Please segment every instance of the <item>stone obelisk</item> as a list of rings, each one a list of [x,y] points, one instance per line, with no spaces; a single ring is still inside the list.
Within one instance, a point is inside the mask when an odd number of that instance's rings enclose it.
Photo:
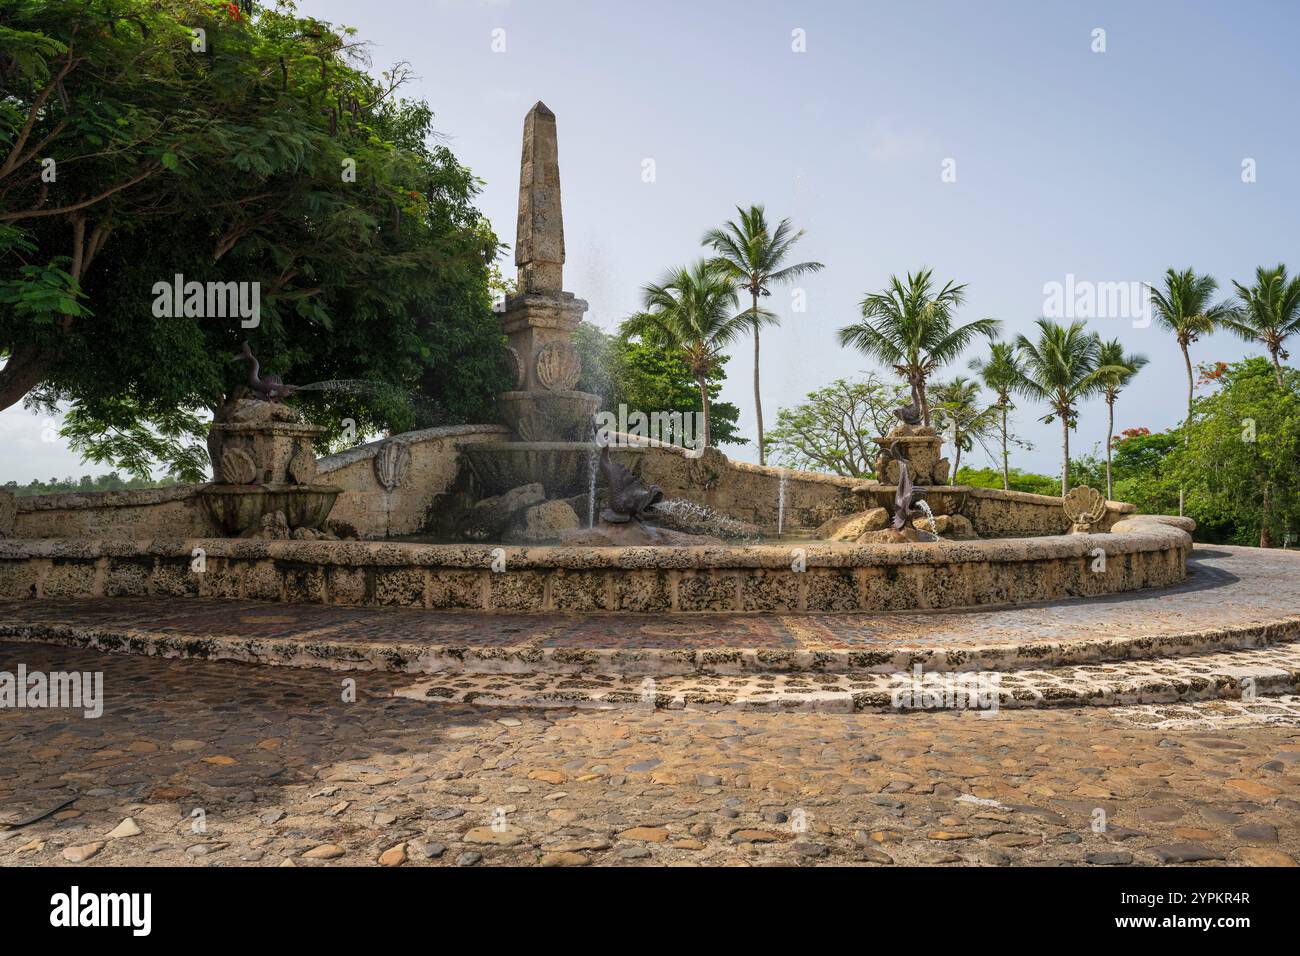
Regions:
[[[540,101],[527,114],[524,125],[515,259],[518,270],[517,293],[506,301],[502,323],[516,367],[516,389],[502,395],[503,414],[516,440],[534,442],[583,441],[587,439],[598,397],[573,390],[581,373],[581,361],[570,339],[587,309],[587,303],[562,289],[565,259],[556,116]]]

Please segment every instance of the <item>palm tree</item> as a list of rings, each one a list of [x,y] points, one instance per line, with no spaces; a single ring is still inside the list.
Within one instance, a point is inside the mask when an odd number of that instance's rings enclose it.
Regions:
[[[1207,275],[1198,277],[1190,267],[1180,272],[1171,268],[1166,271],[1163,290],[1152,288],[1150,295],[1156,318],[1161,326],[1175,335],[1183,355],[1187,377],[1187,414],[1184,426],[1184,444],[1189,443],[1194,391],[1194,382],[1189,346],[1202,335],[1211,333],[1231,311],[1227,304],[1210,304],[1218,285],[1215,279]],[[1180,485],[1179,500],[1179,515],[1184,511],[1184,490]]]
[[[1085,332],[1085,322],[1076,321],[1066,328],[1044,317],[1036,320],[1040,332],[1036,343],[1021,335],[1017,336],[1016,345],[1026,369],[1019,388],[1032,397],[1048,404],[1052,411],[1040,420],[1049,423],[1059,417],[1062,424],[1063,453],[1062,496],[1069,491],[1069,431],[1077,422],[1077,407],[1080,401],[1100,391],[1100,383],[1097,376],[1101,346],[1100,338],[1094,333]]]
[[[906,283],[891,275],[887,289],[866,297],[861,304],[862,321],[840,329],[838,334],[841,345],[855,347],[868,356],[890,365],[912,387],[919,401],[925,426],[932,424],[925,388],[926,377],[953,360],[980,334],[992,338],[1000,324],[998,320],[989,318],[954,327],[953,313],[964,301],[965,286],[948,282],[936,292],[932,290],[932,270],[923,269],[914,274],[908,273]]]
[[[984,385],[996,395],[997,399],[993,407],[1000,412],[1002,475],[1004,490],[1009,490],[1008,413],[1012,406],[1011,395],[1020,390],[1024,375],[1024,369],[1013,343],[991,341],[989,345],[989,355],[988,359],[972,358],[968,367],[976,373]]]
[[[996,406],[980,407],[979,402],[980,395],[978,383],[957,375],[951,382],[936,383],[930,390],[936,416],[942,423],[941,431],[950,430],[948,437],[955,447],[955,453],[952,474],[955,483],[963,451],[972,450],[976,441],[983,445],[983,440],[993,431],[996,424]]]
[[[1102,343],[1098,356],[1099,367],[1097,375],[1103,397],[1108,407],[1108,427],[1106,445],[1107,499],[1113,499],[1112,452],[1115,402],[1121,390],[1150,361],[1146,356],[1138,353],[1125,354],[1123,344],[1117,338]]]
[[[702,240],[704,245],[712,247],[716,254],[712,262],[739,286],[750,293],[754,356],[754,395],[760,465],[765,464],[766,458],[760,384],[760,350],[759,331],[760,323],[758,301],[760,296],[770,296],[770,285],[788,281],[822,270],[823,263],[812,261],[783,266],[792,246],[804,235],[803,230],[793,231],[789,219],[783,219],[772,233],[769,229],[762,205],[754,205],[747,210],[737,207],[739,221],[728,221],[722,229],[709,230]]]
[[[710,402],[707,379],[721,364],[722,350],[755,323],[771,323],[777,318],[762,310],[738,312],[739,302],[736,287],[730,276],[701,259],[692,266],[670,270],[659,283],[643,287],[643,310],[625,319],[620,331],[624,336],[638,336],[646,343],[666,351],[677,351],[687,364],[699,387],[703,419],[703,448],[711,444]]]
[[[1240,304],[1222,320],[1222,324],[1247,341],[1257,341],[1263,344],[1269,353],[1279,387],[1283,387],[1283,375],[1281,361],[1290,357],[1282,345],[1290,335],[1300,333],[1300,276],[1288,279],[1285,265],[1279,264],[1273,269],[1257,268],[1255,285],[1248,288],[1234,281],[1238,299]]]

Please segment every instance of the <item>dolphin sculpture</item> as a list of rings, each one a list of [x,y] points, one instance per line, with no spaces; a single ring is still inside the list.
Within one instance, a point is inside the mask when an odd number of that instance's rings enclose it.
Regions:
[[[242,345],[241,351],[232,357],[231,362],[248,361],[250,365],[247,384],[254,396],[265,401],[278,402],[300,390],[298,386],[287,384],[277,375],[269,373],[263,376],[260,372],[260,363],[251,351],[249,344],[245,341]]]
[[[899,478],[895,496],[895,510],[891,527],[896,531],[901,531],[911,524],[914,500],[924,498],[924,492],[915,490],[910,477],[907,458],[898,451],[898,442],[893,442],[889,447],[889,453],[899,465]]]
[[[905,406],[894,409],[893,413],[899,420],[908,425],[913,426],[921,425],[922,419],[921,407],[918,390],[915,384],[912,384],[911,389],[912,402],[909,406]]]
[[[658,485],[646,485],[628,469],[610,458],[608,446],[603,446],[599,461],[600,468],[608,487],[608,507],[601,510],[601,519],[613,523],[625,523],[633,519],[642,521],[654,516],[655,505],[665,497]]]

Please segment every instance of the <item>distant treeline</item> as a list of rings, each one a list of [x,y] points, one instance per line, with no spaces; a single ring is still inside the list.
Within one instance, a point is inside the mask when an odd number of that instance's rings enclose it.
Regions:
[[[179,483],[173,478],[166,478],[159,480],[144,480],[137,478],[124,478],[115,471],[105,475],[95,476],[84,475],[79,479],[69,476],[63,479],[51,478],[47,481],[34,480],[23,486],[12,480],[0,486],[4,490],[20,496],[144,489],[171,486]]]

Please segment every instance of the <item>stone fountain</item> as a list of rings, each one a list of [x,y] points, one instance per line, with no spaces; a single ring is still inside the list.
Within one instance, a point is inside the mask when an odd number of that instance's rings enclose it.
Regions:
[[[515,369],[515,387],[500,397],[501,415],[511,431],[510,441],[475,443],[462,449],[485,495],[500,495],[527,483],[542,483],[547,498],[567,498],[587,491],[595,447],[592,440],[599,396],[575,389],[583,366],[571,338],[588,307],[586,302],[563,290],[564,241],[555,114],[540,101],[527,114],[524,125],[515,259],[518,271],[517,293],[506,301],[501,321]],[[628,461],[637,450],[621,448],[614,453]]]
[[[239,357],[251,362],[249,390],[252,396],[231,401],[210,429],[208,446],[215,480],[199,489],[199,497],[211,521],[227,535],[240,536],[315,538],[328,536],[323,527],[342,489],[317,481],[317,463],[312,442],[326,429],[303,422],[299,414],[280,400],[297,390],[271,374],[263,376],[246,343]]]

